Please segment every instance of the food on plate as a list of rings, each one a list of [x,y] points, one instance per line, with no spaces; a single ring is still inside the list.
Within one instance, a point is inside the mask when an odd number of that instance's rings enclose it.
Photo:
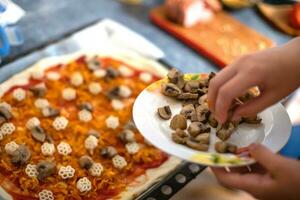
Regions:
[[[161,94],[179,101],[183,105],[179,113],[172,116],[172,112],[170,106],[166,105],[162,107],[158,108],[157,112],[161,119],[170,121],[169,127],[173,130],[171,137],[174,142],[201,151],[206,151],[209,149],[211,129],[215,128],[218,140],[215,144],[215,150],[220,153],[236,153],[237,147],[233,144],[226,142],[234,132],[239,124],[243,123],[252,124],[260,124],[262,120],[257,116],[244,117],[237,122],[231,122],[230,119],[235,109],[239,106],[256,97],[256,94],[250,90],[238,98],[235,99],[232,104],[229,111],[229,120],[224,124],[219,124],[217,120],[213,116],[208,107],[207,94],[210,81],[216,74],[212,72],[208,75],[199,79],[197,75],[189,79],[184,80],[184,75],[176,69],[172,68],[167,75],[167,79],[161,83]]]
[[[15,199],[38,199],[42,200],[55,199],[129,199],[144,190],[167,172],[173,170],[180,161],[169,156],[147,143],[138,131],[131,119],[133,102],[139,93],[150,83],[161,78],[151,67],[145,67],[142,62],[136,62],[137,66],[133,66],[113,57],[81,56],[71,59],[58,59],[56,64],[44,62],[24,71],[0,85],[0,146],[1,150],[0,169],[1,186]],[[167,119],[172,117],[170,109],[166,106],[159,110],[160,117]],[[139,177],[149,174],[144,183]],[[25,84],[16,86],[16,80],[21,81]],[[135,179],[140,179],[135,187]],[[129,189],[131,185],[136,189]]]
[[[200,22],[204,22],[209,20],[213,17],[214,11],[217,11],[221,10],[221,4],[216,0],[166,0],[165,3],[165,8],[167,15],[169,19],[177,23],[186,27],[190,27]]]
[[[300,29],[300,3],[295,3],[297,4],[294,4],[291,12],[290,13],[290,24],[293,28],[298,29]]]

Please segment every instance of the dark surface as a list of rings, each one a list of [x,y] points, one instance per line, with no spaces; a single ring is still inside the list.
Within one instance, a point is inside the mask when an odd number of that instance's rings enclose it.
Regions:
[[[25,17],[20,20],[18,24],[23,32],[25,41],[23,46],[13,48],[10,57],[14,58],[29,52],[37,48],[59,39],[66,34],[95,21],[104,18],[111,18],[122,23],[132,29],[144,36],[161,48],[165,52],[166,56],[165,61],[174,66],[179,68],[185,72],[206,72],[217,69],[208,61],[183,44],[150,23],[148,17],[148,11],[153,7],[160,4],[163,0],[145,0],[144,5],[136,6],[123,4],[115,0],[70,0],[66,1],[56,0],[15,0],[15,2],[23,8],[27,13]],[[282,44],[291,38],[276,30],[266,22],[256,13],[255,9],[246,9],[244,10],[232,12],[232,15],[244,23],[255,29],[273,40],[278,44]]]

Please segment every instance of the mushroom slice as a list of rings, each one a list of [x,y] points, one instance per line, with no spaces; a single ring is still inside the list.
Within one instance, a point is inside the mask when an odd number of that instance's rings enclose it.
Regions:
[[[194,149],[201,151],[207,151],[209,147],[209,146],[210,145],[206,144],[199,143],[190,138],[189,139],[188,138],[186,142],[187,146],[188,146]]]
[[[124,129],[126,129],[135,130],[136,128],[136,126],[132,120],[130,120],[125,124]]]
[[[199,81],[197,80],[189,80],[191,81],[186,81],[185,85],[183,89],[185,92],[196,93],[198,92],[198,89],[200,89]]]
[[[182,129],[183,130],[187,128],[187,121],[184,115],[178,114],[176,115],[172,118],[172,119],[170,123],[170,127],[174,130],[178,129]]]
[[[106,158],[111,158],[115,156],[116,154],[117,156],[117,150],[112,146],[108,146],[100,150],[101,157],[102,156]]]
[[[260,124],[262,120],[262,119],[257,116],[252,116],[250,117],[243,117],[242,119],[242,123],[245,122],[243,123],[252,124]]]
[[[0,114],[0,125],[4,123],[5,121],[6,123],[6,119],[2,116]]]
[[[7,107],[3,106],[0,106],[0,116],[5,118],[5,120],[8,120],[12,118],[12,114]]]
[[[216,128],[218,125],[218,121],[214,118],[212,114],[210,114],[208,120],[209,125],[214,128]]]
[[[179,95],[180,93],[181,95],[181,89],[174,84],[172,83],[162,83],[161,85],[161,89],[162,93],[166,96],[175,97]]]
[[[99,57],[95,56],[94,57],[87,61],[87,66],[89,70],[94,71],[100,68],[101,67],[101,63],[98,58]]]
[[[24,145],[19,145],[19,146],[13,153],[12,151],[11,158],[11,162],[16,165],[22,165],[26,164],[29,160],[31,156],[31,153],[28,147]]]
[[[78,108],[81,110],[87,110],[91,112],[93,112],[93,107],[91,103],[87,102],[84,102],[80,104],[79,103]]]
[[[199,95],[195,93],[192,93],[187,92],[179,94],[176,98],[179,100],[184,100],[193,99],[197,99]]]
[[[158,109],[157,111],[159,116],[163,119],[167,120],[171,118],[172,114],[171,110],[169,106],[166,106],[162,107],[158,108]]]
[[[93,160],[90,156],[84,155],[85,156],[81,156],[78,161],[79,164],[82,169],[88,169],[86,170],[90,169],[93,164]]]
[[[210,111],[209,110],[207,104],[203,104],[198,106],[197,106],[195,110],[196,110],[196,113],[197,121],[205,123],[209,120]]]
[[[36,140],[40,142],[44,142],[46,138],[46,134],[44,130],[41,126],[36,126],[30,130],[31,134],[32,137]]]
[[[210,72],[208,78],[208,84],[212,78],[216,76],[216,73],[214,72]]]
[[[35,95],[33,96],[40,97],[44,97],[46,93],[46,89],[47,91],[45,84],[43,83],[36,85],[30,88],[30,91]]]
[[[119,75],[119,71],[111,67],[109,67],[106,69],[106,73],[105,78],[107,80],[111,80],[117,78]]]
[[[95,136],[98,140],[100,138],[100,134],[97,130],[93,129],[91,129],[88,131],[88,135],[90,135]]]
[[[183,73],[182,73],[176,69],[174,68],[172,69],[171,69],[167,75],[168,78],[170,82],[176,85],[181,89],[184,87],[185,82],[183,77],[184,77]]]
[[[179,129],[176,129],[176,131],[172,133],[172,140],[176,143],[181,144],[185,144],[188,138],[188,134],[183,130]]]
[[[120,87],[117,86],[113,88],[107,93],[108,98],[111,99],[116,99],[120,98]]]
[[[206,133],[210,132],[210,127],[200,122],[193,122],[189,125],[188,130],[189,134],[193,137],[195,137],[200,134],[202,133]]]
[[[205,95],[200,96],[198,100],[198,102],[200,105],[205,104],[207,104],[207,94],[203,94]]]
[[[235,128],[235,125],[234,127],[233,123],[227,123],[223,125],[219,125],[221,126],[217,127],[217,131],[216,133],[217,137],[223,141],[227,140],[232,134],[234,132]]]
[[[125,129],[123,132],[118,135],[118,137],[122,142],[127,143],[131,142],[135,142],[135,136],[134,132],[128,129]]]
[[[193,104],[189,104],[184,106],[183,107],[181,110],[180,114],[184,115],[187,119],[190,119],[192,116],[193,115],[195,114],[195,109]]]
[[[236,153],[237,149],[237,146],[232,144],[221,141],[217,142],[215,144],[215,150],[219,153]]]
[[[48,161],[40,161],[37,165],[38,176],[37,177],[40,181],[44,181],[45,179],[46,178],[50,176],[55,173],[56,168],[55,164]]]
[[[238,99],[244,103],[248,102],[250,100],[254,99],[256,97],[255,93],[249,90],[250,91],[248,91],[243,95],[238,98]]]
[[[210,142],[210,133],[202,133],[193,138],[193,140],[197,141],[198,143],[205,144],[209,144]]]
[[[42,109],[42,113],[44,117],[56,117],[60,115],[60,111],[58,109],[50,107],[46,107]]]

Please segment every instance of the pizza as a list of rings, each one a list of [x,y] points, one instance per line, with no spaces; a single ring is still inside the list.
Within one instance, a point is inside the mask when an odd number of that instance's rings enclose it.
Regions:
[[[149,84],[159,79],[166,74],[166,70],[159,64],[154,61],[132,54],[117,53],[113,54],[84,54],[80,53],[75,55],[46,59],[12,77],[0,85],[0,145],[1,149],[0,170],[1,196],[8,199],[38,199],[42,200],[63,199],[131,199],[172,170],[179,164],[180,160],[169,156],[154,147],[142,137],[136,128],[132,119],[132,106],[137,95]]]

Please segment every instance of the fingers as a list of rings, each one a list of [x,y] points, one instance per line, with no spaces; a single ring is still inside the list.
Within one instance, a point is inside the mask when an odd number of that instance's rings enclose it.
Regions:
[[[228,111],[232,103],[233,99],[239,96],[245,92],[247,90],[252,87],[257,85],[258,80],[248,75],[245,75],[242,73],[236,75],[230,80],[221,87],[218,91],[217,98],[215,106],[215,118],[221,123],[225,123],[227,119],[228,115]]]
[[[279,169],[286,164],[286,159],[276,154],[275,154],[268,149],[262,145],[258,144],[252,144],[249,146],[249,150],[252,157],[268,171],[270,172],[272,176],[273,176],[277,175],[280,171]]]
[[[240,189],[248,192],[256,196],[260,196],[261,193],[272,185],[272,180],[268,177],[263,175],[248,173],[249,174],[229,173],[224,170],[220,168],[212,168],[213,171],[220,183],[228,187],[233,188]]]
[[[238,119],[243,116],[243,117],[256,115],[258,113],[262,111],[266,108],[277,102],[277,101],[276,97],[274,93],[271,92],[274,92],[270,90],[267,92],[262,92],[259,97],[257,97],[244,104],[239,106],[235,111],[232,118],[234,120]]]
[[[236,70],[230,66],[228,66],[220,72],[210,81],[208,93],[208,102],[210,110],[214,113],[215,109],[215,103],[217,96],[218,91],[221,86],[229,80],[236,74]]]

